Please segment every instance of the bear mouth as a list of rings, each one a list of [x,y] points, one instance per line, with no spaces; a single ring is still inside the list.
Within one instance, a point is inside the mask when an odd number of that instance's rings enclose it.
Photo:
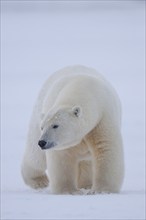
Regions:
[[[46,149],[49,149],[56,146],[56,143],[52,142],[47,142]]]

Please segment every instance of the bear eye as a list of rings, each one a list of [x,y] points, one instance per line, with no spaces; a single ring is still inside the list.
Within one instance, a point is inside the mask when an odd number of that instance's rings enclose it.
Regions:
[[[77,109],[74,110],[74,114],[77,118],[78,116],[79,110]]]
[[[60,126],[56,124],[52,125],[53,130],[54,129],[56,129]]]
[[[73,110],[73,114],[77,117],[79,117],[81,115],[81,111],[80,107],[74,107]]]

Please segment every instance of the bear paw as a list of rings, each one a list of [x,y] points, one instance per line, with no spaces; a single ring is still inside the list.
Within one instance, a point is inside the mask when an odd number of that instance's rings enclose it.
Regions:
[[[46,188],[48,186],[49,182],[49,181],[46,175],[44,175],[42,176],[36,177],[32,179],[31,178],[31,182],[29,182],[29,184],[32,188],[37,189],[42,188]]]
[[[103,188],[99,188],[95,189],[93,188],[89,190],[87,194],[90,195],[100,194],[104,194],[117,193],[117,191],[110,190],[110,189]]]
[[[70,194],[74,195],[87,195],[92,194],[91,191],[91,189],[79,188],[81,189],[78,189]],[[93,194],[94,194],[94,193],[93,192]]]

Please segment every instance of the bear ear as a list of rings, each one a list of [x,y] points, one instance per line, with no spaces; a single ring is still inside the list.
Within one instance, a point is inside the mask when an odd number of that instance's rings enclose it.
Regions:
[[[74,106],[72,109],[73,113],[76,117],[80,117],[82,113],[82,110],[80,106]]]

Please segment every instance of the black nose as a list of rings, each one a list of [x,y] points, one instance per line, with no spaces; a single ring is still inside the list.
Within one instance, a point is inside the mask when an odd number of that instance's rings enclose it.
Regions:
[[[38,143],[39,146],[43,149],[45,149],[45,144],[46,146],[47,142],[43,140],[40,140]]]

